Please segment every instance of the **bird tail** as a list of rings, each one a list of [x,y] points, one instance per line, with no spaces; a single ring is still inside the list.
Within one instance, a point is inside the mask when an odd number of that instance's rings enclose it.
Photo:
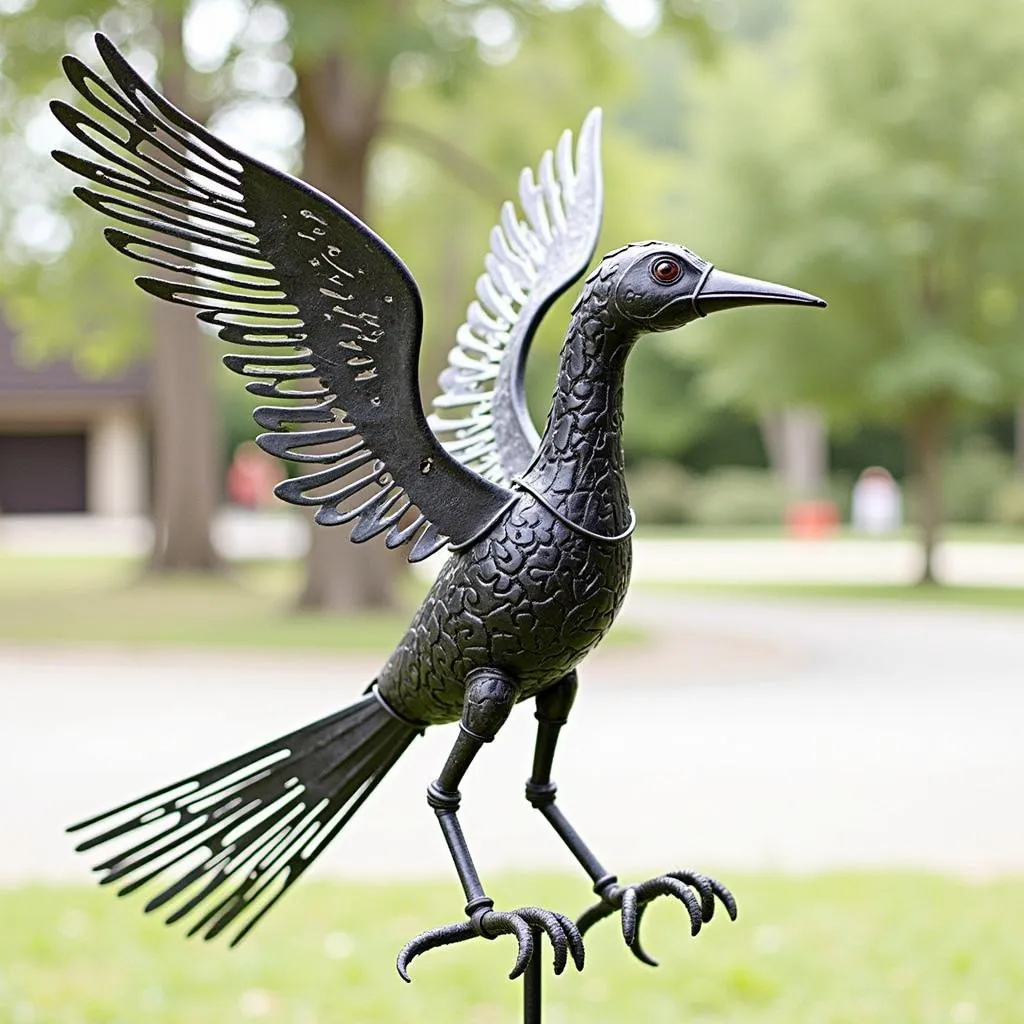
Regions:
[[[259,921],[344,826],[422,729],[397,717],[375,692],[349,707],[229,761],[70,827],[67,831],[93,833],[75,848],[82,852],[124,839],[123,848],[95,867],[102,885],[119,884],[118,895],[127,895],[155,880],[160,889],[145,905],[146,913],[168,907],[167,924],[190,918],[189,936],[201,932],[207,940],[236,925],[233,946]]]

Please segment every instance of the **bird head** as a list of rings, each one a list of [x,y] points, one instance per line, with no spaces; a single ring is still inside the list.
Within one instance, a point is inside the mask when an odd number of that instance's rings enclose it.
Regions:
[[[714,311],[758,304],[790,304],[823,307],[827,304],[816,296],[785,286],[721,271],[685,247],[663,242],[636,243],[605,258],[615,258],[620,270],[612,288],[611,302],[619,315],[643,333],[673,330]]]

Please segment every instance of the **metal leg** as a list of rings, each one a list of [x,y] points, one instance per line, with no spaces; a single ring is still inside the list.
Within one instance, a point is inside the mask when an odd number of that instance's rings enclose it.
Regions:
[[[657,963],[644,951],[639,938],[640,926],[647,904],[657,896],[669,895],[679,899],[686,907],[690,917],[692,934],[696,935],[702,924],[712,919],[716,895],[721,901],[732,919],[736,918],[736,903],[728,889],[716,880],[691,871],[673,871],[636,885],[620,886],[616,875],[608,872],[556,805],[557,786],[551,780],[551,769],[558,737],[572,707],[578,684],[576,673],[572,672],[536,697],[538,727],[532,774],[526,785],[526,796],[531,805],[540,810],[592,880],[599,902],[581,915],[577,922],[581,935],[598,921],[618,910],[622,911],[622,931],[626,943],[637,958],[651,966]],[[699,903],[693,892],[694,888],[700,897]]]
[[[536,937],[543,932],[550,938],[554,951],[554,968],[556,975],[564,970],[570,953],[578,970],[583,968],[583,945],[577,926],[565,915],[535,907],[524,907],[512,912],[495,912],[493,901],[484,891],[458,818],[461,797],[458,787],[473,760],[483,745],[493,739],[515,705],[519,690],[510,677],[495,670],[475,670],[468,678],[459,734],[439,776],[428,788],[427,798],[438,819],[465,894],[467,920],[428,931],[410,941],[399,954],[397,964],[400,975],[408,982],[407,967],[416,956],[428,950],[478,937],[492,939],[502,934],[515,934],[519,943],[518,955],[510,978],[516,978],[523,974],[531,962],[535,962]],[[534,988],[539,1001],[539,978]]]
[[[493,902],[485,895],[457,816],[461,798],[458,787],[474,758],[484,744],[492,741],[515,705],[517,690],[511,679],[499,673],[483,670],[474,673],[468,678],[459,735],[438,778],[428,786],[427,798],[437,817],[454,862],[467,901],[465,912],[471,918],[481,911],[493,909]]]
[[[593,881],[595,892],[600,894],[603,889],[616,883],[617,877],[607,871],[565,817],[556,803],[557,787],[551,779],[551,770],[559,733],[566,722],[575,698],[578,685],[577,675],[574,671],[537,696],[535,717],[539,721],[531,776],[526,785],[526,799],[544,815]]]

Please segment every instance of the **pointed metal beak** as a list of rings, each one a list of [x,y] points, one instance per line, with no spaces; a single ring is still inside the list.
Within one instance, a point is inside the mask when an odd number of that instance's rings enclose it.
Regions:
[[[824,308],[828,303],[814,295],[784,286],[722,271],[713,267],[700,284],[693,298],[693,306],[702,317],[715,311],[759,304],[794,304]]]

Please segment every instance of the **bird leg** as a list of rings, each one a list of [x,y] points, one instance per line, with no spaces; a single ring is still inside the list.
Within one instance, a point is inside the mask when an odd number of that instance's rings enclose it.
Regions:
[[[469,920],[432,929],[411,940],[399,953],[396,966],[402,978],[410,982],[407,967],[416,956],[431,949],[480,937],[492,939],[501,934],[514,934],[518,940],[518,955],[510,976],[513,980],[524,972],[534,953],[534,935],[543,932],[550,938],[554,951],[554,972],[559,975],[564,969],[570,953],[577,969],[582,970],[584,955],[582,939],[575,923],[564,915],[534,907],[524,907],[511,912],[494,911],[494,901],[486,895],[475,867],[457,815],[461,799],[458,786],[481,747],[492,740],[509,715],[518,697],[518,688],[510,677],[496,670],[482,669],[471,672],[467,679],[463,710],[458,737],[438,778],[428,786],[427,798],[438,819],[466,897],[465,912]]]
[[[526,796],[531,805],[542,813],[593,881],[594,892],[600,897],[599,902],[583,913],[577,922],[581,935],[594,924],[618,910],[622,911],[622,931],[626,944],[638,959],[653,966],[657,963],[644,950],[640,943],[640,926],[646,906],[657,896],[670,895],[680,900],[688,910],[693,936],[713,917],[716,896],[721,900],[731,918],[735,920],[737,912],[735,900],[727,888],[716,880],[694,872],[674,871],[635,885],[620,886],[616,875],[607,871],[556,805],[557,786],[551,779],[551,770],[559,733],[566,722],[579,684],[574,670],[536,697],[538,727],[532,773],[526,785]],[[698,891],[699,903],[692,890]]]

